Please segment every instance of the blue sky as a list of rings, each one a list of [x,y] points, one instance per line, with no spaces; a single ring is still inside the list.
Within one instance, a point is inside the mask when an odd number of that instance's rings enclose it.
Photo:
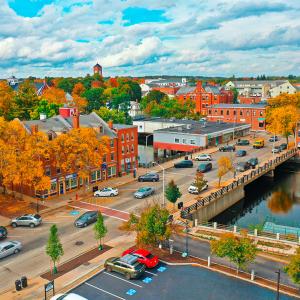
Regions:
[[[91,67],[98,61],[103,67],[105,76],[126,75],[138,76],[149,75],[171,75],[238,76],[255,76],[259,74],[276,75],[299,74],[300,64],[300,1],[292,0],[179,0],[175,1],[165,0],[8,0],[0,0],[0,78],[5,78],[13,74],[21,77],[30,76],[83,76],[91,71]]]

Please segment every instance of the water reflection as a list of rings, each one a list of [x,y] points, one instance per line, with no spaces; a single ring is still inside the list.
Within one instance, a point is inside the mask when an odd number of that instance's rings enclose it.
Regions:
[[[285,214],[289,212],[292,209],[294,201],[294,195],[292,195],[283,190],[273,192],[267,203],[268,207],[272,213],[281,214]]]

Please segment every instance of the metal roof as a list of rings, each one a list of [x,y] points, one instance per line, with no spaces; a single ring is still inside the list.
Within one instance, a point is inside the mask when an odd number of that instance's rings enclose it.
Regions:
[[[210,108],[237,108],[235,109],[244,108],[253,108],[262,109],[266,107],[268,105],[265,103],[247,104],[230,104],[220,103],[222,104],[217,104],[210,106],[207,107]]]

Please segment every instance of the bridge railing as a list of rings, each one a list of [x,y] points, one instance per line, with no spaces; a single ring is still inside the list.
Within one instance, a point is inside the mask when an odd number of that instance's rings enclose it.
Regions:
[[[201,207],[206,205],[211,202],[221,197],[225,194],[241,185],[242,185],[250,181],[254,178],[261,174],[269,171],[275,166],[286,160],[291,157],[297,153],[297,149],[293,148],[280,155],[275,158],[270,160],[249,173],[244,175],[238,179],[227,185],[221,188],[207,196],[200,199],[192,205],[186,207],[181,210],[181,218],[188,219],[192,220],[191,212]]]

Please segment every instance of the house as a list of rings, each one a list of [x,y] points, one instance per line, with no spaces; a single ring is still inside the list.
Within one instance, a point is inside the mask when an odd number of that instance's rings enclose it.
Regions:
[[[159,91],[165,94],[170,98],[174,98],[176,94],[180,88],[179,86],[152,86],[151,90],[154,90]],[[151,84],[150,85],[151,87]]]
[[[265,120],[266,116],[266,103],[260,103],[258,104],[223,104],[213,105],[208,107],[208,113],[207,118],[209,121],[242,124],[250,124],[252,130],[262,131],[266,129],[266,124]]]
[[[47,84],[46,80],[42,80],[44,81],[34,81],[33,84],[36,90],[36,94],[39,96],[41,96],[45,90],[49,88],[48,84]],[[19,87],[22,83],[23,81],[12,76],[12,77],[7,79],[7,81],[10,86],[14,91],[18,91]]]
[[[145,80],[145,84],[150,84],[154,86],[165,87],[169,87],[174,86],[179,87],[186,86],[187,84],[187,79],[185,78],[179,78],[175,77],[177,78],[170,78],[166,79],[162,78],[154,79],[147,79]]]
[[[285,93],[289,94],[293,94],[297,92],[298,91],[296,87],[292,85],[289,81],[286,81],[274,87],[269,90],[270,96],[272,98],[273,98],[281,94]]]
[[[128,112],[129,116],[133,118],[142,114],[142,109],[141,111],[140,104],[136,101],[130,101],[130,108]]]
[[[79,115],[76,108],[61,107],[59,111],[59,115],[48,118],[43,118],[39,120],[23,121],[24,126],[28,133],[31,134],[38,131],[43,132],[47,135],[49,140],[55,139],[59,135],[66,133],[74,128],[93,128],[97,133],[99,137],[105,136],[109,138],[110,142],[110,146],[109,153],[104,156],[102,164],[91,169],[90,175],[88,179],[88,184],[105,181],[113,177],[120,176],[132,172],[137,166],[138,147],[137,128],[131,125],[115,124],[111,122],[105,123],[97,114],[93,112],[87,115]],[[45,192],[43,197],[47,197],[64,194],[75,189],[82,187],[83,183],[82,179],[78,177],[77,173],[67,174],[53,164],[51,158],[44,162],[45,166],[45,174],[51,178],[51,189]],[[33,196],[35,192],[29,187],[25,187],[25,193]],[[38,193],[36,196],[41,197]]]

